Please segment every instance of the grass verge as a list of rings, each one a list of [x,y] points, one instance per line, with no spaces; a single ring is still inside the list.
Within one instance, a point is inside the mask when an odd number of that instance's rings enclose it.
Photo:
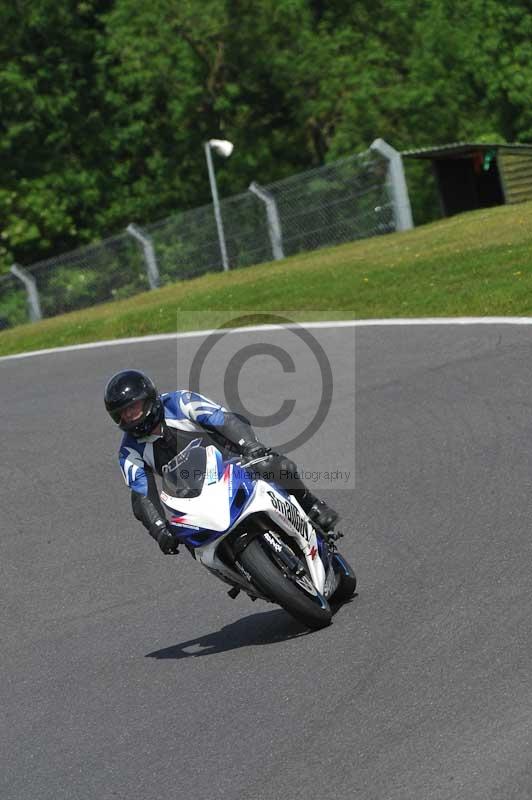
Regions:
[[[441,316],[532,316],[532,202],[468,213],[423,226],[412,231],[369,239],[300,255],[281,261],[224,273],[214,273],[192,280],[175,284],[122,301],[113,302],[0,332],[0,355],[100,340],[201,328],[205,327],[205,315],[229,312],[254,314],[285,313],[299,320]]]

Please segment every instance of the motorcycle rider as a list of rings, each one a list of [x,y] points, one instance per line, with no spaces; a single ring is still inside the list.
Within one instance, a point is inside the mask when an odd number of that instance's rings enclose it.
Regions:
[[[250,424],[241,416],[228,410],[195,392],[181,390],[160,394],[152,380],[140,371],[126,368],[110,378],[105,389],[105,406],[112,419],[124,432],[119,453],[119,461],[126,483],[130,487],[133,513],[158,543],[164,554],[178,553],[178,541],[168,526],[160,500],[154,474],[162,475],[162,468],[193,439],[203,438],[206,444],[216,444],[227,456],[240,454],[248,461],[269,455],[265,461],[255,466],[258,471],[265,470],[296,499],[312,520],[324,530],[333,529],[339,515],[324,502],[311,493],[298,476],[296,464],[285,456],[273,453],[258,440]]]

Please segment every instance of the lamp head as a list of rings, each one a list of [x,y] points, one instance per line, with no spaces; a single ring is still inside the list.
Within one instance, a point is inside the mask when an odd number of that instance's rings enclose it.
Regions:
[[[225,158],[229,157],[233,151],[234,147],[233,143],[227,140],[211,139],[208,143],[211,148],[214,149],[217,154]]]

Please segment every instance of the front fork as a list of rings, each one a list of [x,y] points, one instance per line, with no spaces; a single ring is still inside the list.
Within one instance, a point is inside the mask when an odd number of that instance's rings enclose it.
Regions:
[[[315,583],[307,557],[302,553],[300,558],[293,552],[289,545],[272,528],[270,521],[259,517],[254,520],[254,525],[249,527],[243,523],[241,531],[235,530],[230,542],[225,539],[222,550],[228,563],[234,568],[239,555],[254,538],[261,536],[264,543],[278,562],[280,567],[286,569],[297,580],[307,575],[309,569],[311,581]],[[318,552],[325,574],[325,587],[328,587],[333,569],[333,556],[336,551],[336,541],[344,535],[338,532],[326,532],[314,524],[318,546]]]

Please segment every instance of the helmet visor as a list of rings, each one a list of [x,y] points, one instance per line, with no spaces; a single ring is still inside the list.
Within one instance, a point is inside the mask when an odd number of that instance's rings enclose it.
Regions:
[[[150,403],[145,398],[136,400],[122,408],[114,410],[111,415],[116,424],[122,427],[126,430],[135,426],[143,420],[149,410]]]
[[[140,400],[135,401],[124,408],[120,412],[120,422],[127,425],[140,422],[143,418],[145,414],[145,400],[140,399]]]

